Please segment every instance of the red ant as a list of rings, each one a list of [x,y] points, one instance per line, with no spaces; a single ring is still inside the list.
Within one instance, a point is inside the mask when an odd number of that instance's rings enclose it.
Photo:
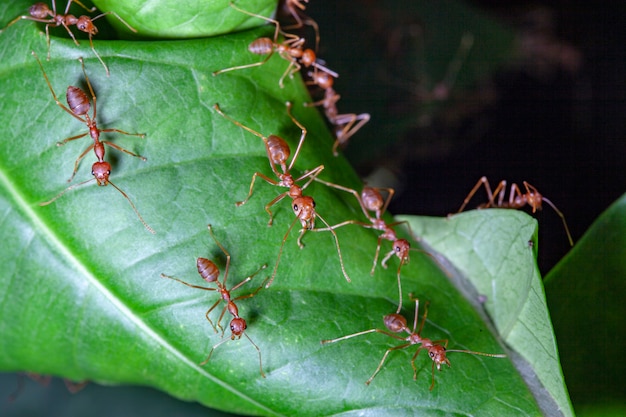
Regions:
[[[309,74],[312,80],[306,83],[312,85],[317,85],[324,89],[324,98],[318,101],[310,103],[305,103],[305,106],[322,106],[326,117],[333,126],[336,139],[332,149],[334,156],[339,155],[337,150],[339,146],[345,147],[349,139],[365,124],[371,119],[368,113],[357,114],[353,113],[339,114],[336,104],[341,97],[332,87],[334,80],[331,74],[326,74],[315,71]]]
[[[422,320],[417,331],[419,302],[419,299],[415,299],[415,310],[413,328],[409,329],[407,326],[407,321],[405,317],[397,313],[384,316],[384,322],[387,329],[393,333],[374,328],[369,330],[359,332],[334,339],[320,341],[323,344],[333,343],[354,337],[375,332],[383,334],[398,340],[405,341],[406,343],[387,349],[375,371],[365,383],[369,385],[382,368],[386,359],[390,352],[407,348],[412,345],[420,345],[410,361],[414,372],[413,380],[416,380],[418,371],[415,362],[420,351],[425,349],[432,361],[431,373],[432,377],[430,388],[431,392],[435,384],[435,366],[440,372],[442,363],[451,366],[447,354],[451,352],[458,352],[490,357],[503,358],[507,356],[504,354],[495,354],[479,352],[467,350],[451,350],[447,349],[448,339],[438,340],[434,341],[430,339],[421,337],[422,330],[427,317],[429,303],[427,303]],[[395,334],[394,333],[404,332],[408,333],[408,337],[402,337]]]
[[[310,26],[314,29],[316,38],[315,47],[315,51],[318,52],[320,38],[318,25],[316,21],[307,16],[303,13],[306,7],[303,2],[309,3],[309,0],[285,0],[281,2],[283,7],[279,6],[279,10],[282,10],[284,14],[288,14],[292,16],[295,21],[295,24],[290,26],[285,27],[286,30],[303,28],[302,27],[306,24]]]
[[[230,71],[260,66],[266,63],[275,52],[279,54],[283,59],[289,61],[289,65],[279,80],[279,85],[282,89],[284,86],[283,80],[288,74],[291,79],[294,74],[298,72],[303,65],[305,68],[312,67],[328,73],[337,78],[338,74],[316,62],[316,53],[311,49],[304,49],[303,47],[305,40],[295,35],[282,32],[278,21],[260,15],[254,14],[239,8],[230,1],[230,6],[234,9],[250,16],[257,17],[271,23],[276,27],[273,39],[266,37],[259,38],[252,42],[248,48],[250,52],[259,55],[265,55],[265,58],[259,62],[227,68],[213,72],[214,76]],[[278,44],[278,38],[280,32],[288,39]]]
[[[29,15],[23,15],[16,18],[7,25],[5,29],[17,22],[17,21],[25,19],[43,23],[46,23],[45,27],[48,51],[47,60],[50,60],[50,45],[49,26],[56,27],[63,26],[66,30],[76,45],[80,45],[68,26],[75,25],[81,31],[88,34],[91,49],[104,67],[108,77],[110,73],[108,68],[94,48],[92,37],[98,33],[98,29],[92,22],[107,15],[113,15],[121,22],[132,31],[136,33],[137,31],[121,18],[118,14],[113,11],[103,13],[93,18],[85,16],[76,17],[68,13],[72,3],[76,3],[88,12],[94,12],[96,7],[89,9],[84,4],[77,0],[68,0],[64,13],[60,14],[56,12],[55,0],[52,0],[52,10],[44,3],[36,3],[29,8]]]
[[[386,270],[388,261],[394,254],[401,260],[397,270],[397,278],[399,297],[399,304],[396,313],[399,313],[402,307],[402,289],[400,272],[404,264],[408,264],[410,259],[409,254],[410,250],[419,251],[424,253],[432,258],[433,256],[428,252],[417,249],[412,249],[409,241],[398,237],[393,227],[403,223],[410,227],[406,221],[390,223],[386,223],[382,217],[388,206],[395,192],[393,188],[364,187],[360,195],[353,189],[315,178],[316,181],[331,187],[353,194],[357,200],[365,216],[368,220],[368,224],[357,220],[348,220],[326,228],[313,229],[312,231],[323,231],[332,230],[350,224],[355,224],[366,228],[378,230],[383,232],[378,238],[377,246],[370,275],[373,275],[377,264],[383,238],[392,242],[392,250],[387,253],[382,259],[381,264]],[[384,200],[380,191],[385,191],[388,197]],[[374,218],[369,212],[374,212]]]
[[[210,284],[215,283],[216,287],[208,287],[191,284],[172,276],[161,274],[161,277],[171,279],[179,282],[189,287],[209,291],[217,291],[220,295],[220,299],[215,302],[207,311],[205,316],[217,334],[218,331],[209,315],[217,306],[222,300],[226,302],[226,306],[222,309],[217,322],[217,326],[221,329],[223,337],[224,331],[220,323],[227,309],[233,317],[230,323],[231,335],[230,339],[225,339],[216,344],[211,350],[207,358],[199,365],[205,365],[209,360],[215,348],[229,340],[239,339],[243,335],[247,338],[257,351],[259,355],[260,371],[262,376],[265,377],[262,367],[261,353],[258,347],[245,332],[247,325],[245,319],[241,318],[238,313],[238,307],[234,302],[243,299],[250,298],[256,295],[263,287],[263,284],[251,293],[233,298],[231,298],[231,292],[236,290],[246,284],[256,275],[267,267],[265,263],[258,270],[230,289],[226,289],[226,282],[228,275],[231,257],[229,253],[216,238],[213,232],[211,224],[208,224],[208,229],[214,241],[226,256],[226,265],[222,282],[219,281],[220,270],[213,261],[201,257],[197,259],[197,270],[201,277]]]
[[[489,201],[479,206],[479,208],[488,208],[493,207],[518,209],[528,205],[532,207],[532,213],[542,209],[542,202],[545,202],[552,207],[555,212],[562,220],[570,245],[573,246],[573,241],[564,216],[551,201],[541,195],[536,188],[525,181],[523,183],[527,193],[522,193],[517,184],[513,183],[510,188],[510,192],[508,201],[504,200],[507,184],[506,180],[502,180],[498,185],[493,192],[486,177],[482,176],[465,199],[457,213],[461,213],[468,203],[480,187],[484,185]],[[499,198],[495,201],[496,196]]]
[[[92,148],[98,160],[92,166],[92,172],[93,178],[68,187],[52,199],[39,205],[44,206],[50,204],[67,192],[95,179],[99,186],[111,185],[126,198],[146,229],[154,234],[155,232],[143,219],[126,193],[110,181],[111,165],[104,160],[105,152],[104,144],[146,161],[145,157],[133,153],[108,141],[99,141],[100,132],[116,132],[133,136],[145,137],[145,134],[135,134],[115,129],[98,129],[96,122],[97,109],[96,104],[96,96],[86,73],[83,58],[79,58],[82,68],[93,102],[93,113],[91,118],[88,113],[91,106],[88,98],[84,91],[77,87],[69,86],[66,94],[69,108],[59,101],[54,91],[41,62],[33,50],[32,54],[38,62],[45,80],[57,105],[69,114],[87,125],[89,132],[67,138],[56,145],[61,146],[70,141],[81,138],[89,134],[94,142],[76,159],[73,173],[68,182],[72,181],[77,171],[79,163]]]
[[[343,274],[347,281],[351,281],[345,270],[338,239],[336,234],[327,223],[315,210],[315,203],[312,197],[303,195],[303,191],[317,176],[324,168],[323,164],[295,179],[291,174],[291,170],[299,154],[307,133],[306,129],[291,113],[292,103],[286,102],[287,112],[292,121],[301,131],[301,136],[295,153],[287,167],[287,160],[290,155],[290,149],[285,140],[273,134],[267,137],[235,120],[223,113],[218,104],[213,106],[218,114],[237,126],[261,138],[264,142],[271,169],[278,180],[273,179],[259,172],[253,174],[247,197],[242,201],[235,203],[238,207],[247,203],[253,192],[253,188],[257,177],[261,178],[271,185],[289,188],[264,206],[270,217],[268,227],[273,224],[273,215],[269,208],[288,196],[292,199],[292,208],[296,217],[284,236],[273,273],[267,285],[268,288],[274,279],[285,242],[296,221],[300,220],[302,228],[297,241],[298,246],[302,249],[304,245],[301,240],[306,231],[315,228],[315,219],[319,218],[327,227],[334,237]],[[308,182],[301,186],[296,183],[308,178]],[[277,170],[276,165],[281,167],[282,173]]]

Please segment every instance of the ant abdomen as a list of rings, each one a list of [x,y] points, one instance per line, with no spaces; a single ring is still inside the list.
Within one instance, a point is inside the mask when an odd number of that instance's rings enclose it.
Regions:
[[[389,314],[384,317],[384,323],[387,328],[394,333],[398,333],[402,331],[407,328],[407,323],[406,318],[399,314]]]
[[[268,152],[274,164],[279,165],[282,167],[285,167],[286,162],[290,155],[290,149],[287,143],[283,139],[278,136],[274,135],[268,136],[266,141]]]
[[[217,266],[212,261],[205,258],[197,258],[197,268],[198,272],[205,281],[210,282],[214,282],[218,279],[220,272]]]
[[[361,199],[365,208],[369,211],[377,212],[383,207],[384,201],[382,196],[379,191],[374,188],[370,187],[364,187],[361,193]]]
[[[30,16],[31,16],[38,19],[45,19],[48,15],[50,11],[49,7],[44,3],[35,3],[29,8],[29,12]]]
[[[259,55],[267,55],[273,51],[274,44],[271,38],[266,37],[262,37],[255,40],[249,44],[248,48],[249,52]]]
[[[68,86],[66,94],[67,102],[70,108],[74,114],[79,115],[84,115],[88,113],[90,109],[90,103],[88,97],[82,89],[72,86]]]

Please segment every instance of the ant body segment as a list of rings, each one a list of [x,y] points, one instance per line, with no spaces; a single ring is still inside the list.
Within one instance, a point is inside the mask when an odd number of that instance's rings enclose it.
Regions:
[[[519,186],[515,183],[511,184],[508,202],[504,200],[506,191],[507,180],[502,180],[494,190],[492,191],[487,178],[483,176],[478,181],[467,196],[457,213],[462,212],[465,207],[481,186],[484,186],[488,197],[488,202],[479,206],[479,208],[488,208],[493,207],[519,209],[527,205],[532,208],[532,213],[542,209],[542,202],[546,202],[562,220],[570,245],[573,246],[573,241],[563,213],[549,200],[540,194],[536,188],[525,181],[523,182],[526,192],[522,193]]]
[[[30,7],[28,15],[19,16],[9,23],[2,31],[11,26],[18,21],[24,19],[38,22],[46,24],[45,29],[48,49],[47,60],[50,60],[50,44],[49,27],[54,27],[63,26],[66,30],[76,45],[80,45],[70,28],[74,24],[79,30],[88,34],[90,46],[95,55],[104,67],[108,77],[110,74],[109,69],[96,51],[93,44],[93,36],[98,33],[98,29],[92,22],[107,15],[113,15],[121,22],[132,31],[136,33],[137,31],[121,18],[118,14],[113,11],[103,13],[93,18],[84,15],[77,18],[73,15],[69,14],[69,9],[72,3],[76,3],[88,12],[93,12],[97,9],[94,7],[90,9],[78,0],[68,0],[65,10],[63,14],[57,13],[56,8],[55,0],[52,0],[52,10],[44,3],[39,2]]]
[[[495,354],[479,352],[467,350],[453,350],[447,349],[448,339],[438,340],[432,340],[421,336],[428,312],[428,304],[427,302],[422,320],[418,327],[418,321],[419,299],[415,299],[415,310],[413,328],[409,329],[407,325],[407,321],[405,317],[397,313],[384,316],[384,320],[385,326],[390,332],[376,328],[359,332],[334,339],[326,340],[322,340],[321,344],[328,344],[375,332],[380,333],[395,339],[406,342],[400,345],[392,347],[387,349],[375,371],[365,383],[369,385],[382,368],[389,354],[393,351],[404,349],[413,345],[419,345],[411,360],[411,364],[414,372],[413,379],[416,380],[418,371],[415,362],[420,351],[425,349],[432,362],[431,372],[432,380],[429,390],[433,390],[435,383],[435,367],[440,371],[443,364],[451,366],[447,354],[451,352],[458,352],[490,357],[503,358],[507,356],[504,354]],[[408,336],[403,337],[393,333],[407,332]]]
[[[310,0],[283,0],[279,6],[279,10],[286,14],[290,15],[296,23],[290,26],[286,26],[285,29],[297,29],[302,28],[305,24],[311,26],[314,30],[316,39],[315,44],[315,51],[318,52],[320,39],[319,28],[317,22],[303,13],[306,7],[303,3],[308,3]]]
[[[251,293],[231,298],[231,292],[238,289],[250,281],[261,271],[268,267],[265,263],[257,271],[229,289],[226,286],[230,264],[231,257],[229,253],[216,238],[213,232],[212,225],[208,224],[208,229],[214,241],[226,256],[226,264],[223,278],[221,283],[219,280],[220,271],[216,264],[212,261],[201,257],[197,259],[197,270],[201,277],[209,284],[215,283],[215,287],[207,287],[188,283],[178,278],[169,275],[161,274],[162,278],[172,279],[192,288],[208,291],[216,291],[220,294],[220,298],[206,311],[205,316],[217,334],[218,330],[209,315],[223,300],[227,304],[222,310],[217,321],[217,327],[221,328],[222,337],[224,334],[224,330],[220,324],[227,309],[233,317],[229,325],[231,332],[231,336],[214,345],[205,361],[199,365],[205,365],[209,360],[214,350],[219,346],[229,340],[239,339],[242,335],[246,337],[255,348],[259,355],[260,371],[262,376],[265,377],[262,367],[261,353],[258,347],[245,332],[247,325],[246,321],[238,315],[238,308],[234,301],[253,297],[263,288],[263,284]]]
[[[230,7],[242,13],[265,20],[275,25],[274,38],[265,37],[259,38],[249,44],[248,50],[252,53],[266,56],[263,60],[255,63],[236,66],[223,69],[213,72],[213,76],[226,72],[260,66],[266,63],[275,52],[284,59],[290,63],[279,80],[279,87],[284,88],[284,80],[285,76],[293,77],[303,66],[307,68],[312,67],[328,73],[337,78],[338,74],[320,64],[316,60],[316,53],[311,49],[304,49],[304,39],[292,34],[284,33],[280,28],[280,24],[276,20],[252,13],[235,6],[233,2],[230,2]],[[278,44],[278,38],[280,32],[285,36],[286,40]]]
[[[273,215],[270,209],[272,206],[288,196],[292,199],[292,209],[296,217],[288,229],[282,241],[275,267],[272,275],[267,284],[268,288],[275,277],[285,241],[298,219],[302,227],[297,242],[301,250],[304,246],[301,239],[307,230],[312,230],[315,226],[315,219],[318,218],[327,226],[335,241],[343,275],[347,281],[351,281],[345,270],[338,239],[336,234],[327,223],[315,210],[315,202],[312,197],[303,195],[303,191],[317,176],[324,168],[323,164],[294,179],[290,172],[298,156],[307,133],[306,129],[291,113],[292,103],[286,102],[287,112],[293,123],[301,129],[301,135],[298,145],[289,165],[286,164],[290,154],[290,149],[285,140],[275,135],[265,136],[226,115],[216,103],[213,107],[218,114],[237,126],[261,138],[264,142],[271,169],[278,180],[273,179],[259,172],[253,174],[247,197],[242,201],[235,203],[238,207],[247,203],[252,194],[256,178],[259,177],[271,185],[288,188],[288,190],[280,194],[265,206],[265,211],[271,216],[267,226],[273,225]],[[304,185],[300,186],[296,183],[308,179]],[[277,165],[281,168],[282,172],[278,172]]]
[[[386,223],[382,217],[389,203],[395,192],[392,188],[386,188],[364,187],[361,194],[350,188],[339,185],[315,178],[315,181],[319,182],[325,185],[353,194],[357,200],[368,222],[363,222],[356,220],[347,220],[338,224],[325,228],[313,229],[313,231],[323,231],[332,230],[349,224],[353,224],[361,226],[365,228],[382,231],[383,233],[379,235],[374,259],[370,274],[373,275],[377,264],[383,239],[388,240],[392,242],[392,250],[385,254],[381,262],[382,267],[387,269],[387,262],[394,254],[401,260],[397,270],[397,279],[399,298],[399,305],[396,313],[399,313],[402,307],[402,289],[400,272],[403,265],[408,264],[410,259],[409,254],[410,250],[419,250],[417,249],[411,249],[409,240],[397,237],[394,227],[400,224],[407,224],[406,221],[390,223]],[[380,191],[385,191],[388,197],[384,200]],[[429,256],[432,257],[428,252],[422,251]],[[374,217],[369,213],[374,211]]]
[[[93,178],[71,186],[67,188],[50,200],[39,205],[44,206],[50,204],[72,189],[80,186],[95,179],[99,186],[111,185],[126,198],[142,223],[147,230],[154,234],[155,232],[144,220],[126,193],[109,180],[111,165],[104,160],[105,152],[104,144],[146,161],[145,157],[133,153],[108,141],[99,141],[100,132],[116,132],[133,136],[145,137],[145,134],[135,134],[115,129],[98,129],[96,122],[97,109],[96,104],[96,96],[86,73],[83,58],[79,58],[88,87],[92,97],[93,111],[91,118],[88,113],[91,106],[88,98],[84,91],[76,87],[69,86],[67,90],[67,100],[69,108],[59,101],[53,89],[41,62],[35,52],[31,52],[37,61],[47,84],[57,105],[69,114],[87,125],[89,132],[74,136],[57,143],[57,146],[61,146],[70,141],[81,138],[89,134],[93,141],[91,145],[81,153],[75,162],[73,173],[68,182],[72,181],[77,171],[80,162],[92,148],[98,160],[92,166],[92,172]]]
[[[317,85],[324,90],[324,96],[321,100],[310,103],[305,103],[305,106],[319,106],[323,107],[325,115],[329,122],[334,128],[335,137],[336,139],[332,147],[333,155],[337,156],[339,147],[345,147],[352,136],[364,125],[371,119],[368,113],[357,114],[353,113],[339,114],[337,103],[341,97],[333,88],[334,80],[330,74],[326,74],[315,71],[308,74],[312,79],[306,83],[310,85]]]

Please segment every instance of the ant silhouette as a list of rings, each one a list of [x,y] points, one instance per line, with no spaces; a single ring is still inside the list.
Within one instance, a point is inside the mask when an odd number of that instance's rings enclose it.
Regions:
[[[98,33],[98,29],[92,22],[107,15],[113,15],[130,30],[136,33],[137,31],[126,22],[114,11],[105,12],[93,18],[84,15],[77,18],[68,12],[72,2],[78,5],[88,12],[92,12],[96,11],[96,7],[88,8],[78,0],[68,0],[65,10],[63,14],[57,13],[56,8],[55,0],[52,0],[52,10],[45,3],[37,2],[29,8],[29,14],[19,16],[9,23],[0,33],[18,21],[25,19],[42,23],[46,23],[45,27],[47,43],[47,60],[50,60],[50,45],[49,26],[56,27],[63,26],[66,30],[74,42],[77,47],[79,43],[69,26],[75,25],[79,30],[88,34],[90,46],[95,55],[104,67],[107,75],[110,76],[109,69],[96,51],[93,44],[93,36]]]
[[[421,350],[426,350],[432,362],[431,372],[432,380],[429,390],[433,390],[435,383],[435,366],[439,372],[443,364],[451,366],[447,354],[451,352],[457,352],[490,357],[501,358],[505,358],[506,354],[495,354],[479,352],[467,350],[455,350],[447,349],[448,339],[437,340],[433,340],[420,336],[427,317],[429,303],[427,301],[424,311],[423,317],[418,330],[418,319],[419,301],[416,297],[411,299],[415,301],[415,310],[413,328],[408,328],[406,318],[398,313],[386,315],[383,320],[386,328],[392,333],[382,330],[376,328],[359,332],[334,339],[326,340],[322,340],[321,344],[328,344],[375,332],[383,334],[406,343],[387,349],[375,371],[365,383],[369,385],[382,368],[389,354],[393,351],[404,349],[413,345],[419,345],[411,360],[411,364],[414,372],[412,378],[416,381],[418,370],[415,362]],[[409,336],[403,337],[393,333],[407,332]]]
[[[483,176],[478,181],[465,199],[457,213],[461,213],[468,203],[481,186],[484,186],[488,197],[488,202],[479,206],[479,208],[491,208],[489,207],[520,209],[528,204],[532,209],[532,213],[542,209],[542,202],[545,202],[552,207],[555,212],[561,219],[569,241],[570,245],[573,246],[573,241],[564,216],[551,201],[540,194],[536,188],[525,181],[523,182],[526,192],[522,193],[518,185],[514,183],[511,184],[508,202],[504,200],[507,184],[506,180],[502,180],[492,193],[487,177]],[[496,202],[496,195],[498,198]]]
[[[109,180],[111,165],[104,160],[105,152],[104,144],[146,161],[145,157],[133,153],[108,141],[99,141],[100,132],[116,132],[132,136],[145,137],[145,134],[135,134],[115,129],[99,129],[96,124],[96,96],[85,70],[84,62],[82,56],[78,59],[81,63],[83,73],[92,97],[93,111],[91,118],[88,113],[90,108],[89,100],[84,91],[76,87],[69,86],[67,90],[67,100],[69,108],[59,101],[54,91],[41,62],[33,50],[32,54],[38,63],[47,84],[57,105],[65,111],[88,126],[89,132],[74,136],[57,143],[57,146],[61,146],[70,141],[81,138],[89,134],[94,141],[75,161],[74,170],[68,182],[72,181],[78,169],[79,163],[92,148],[98,160],[92,166],[92,172],[93,178],[71,186],[67,188],[50,200],[39,205],[42,206],[49,205],[67,192],[95,179],[99,186],[111,185],[126,198],[142,223],[147,230],[154,234],[155,232],[144,220],[126,193]]]
[[[329,229],[335,241],[342,272],[347,281],[352,282],[345,270],[338,239],[336,234],[325,220],[315,210],[315,202],[312,197],[303,195],[303,191],[317,176],[324,168],[323,164],[294,179],[291,174],[291,170],[299,154],[307,133],[306,128],[291,114],[292,103],[286,102],[287,112],[292,121],[301,131],[300,141],[288,167],[286,162],[290,155],[290,149],[285,140],[276,135],[265,136],[226,115],[216,103],[213,107],[218,114],[237,126],[261,138],[264,142],[271,169],[278,180],[273,179],[259,172],[253,174],[247,197],[242,201],[235,203],[238,207],[247,203],[252,195],[256,178],[259,177],[271,185],[288,188],[288,190],[280,194],[265,206],[265,211],[271,216],[267,226],[273,225],[273,215],[270,209],[272,206],[288,196],[292,199],[292,208],[296,217],[288,229],[282,241],[275,267],[272,275],[266,286],[271,285],[275,277],[285,242],[297,220],[299,220],[302,227],[297,241],[298,247],[303,248],[302,238],[306,231],[315,228],[315,219],[319,218]],[[300,186],[296,183],[308,179],[304,185]],[[278,171],[277,166],[281,167],[282,173]]]
[[[266,378],[262,368],[262,362],[260,349],[245,332],[247,328],[247,324],[245,320],[239,316],[238,308],[234,301],[253,297],[263,288],[263,284],[251,293],[231,298],[231,292],[235,291],[250,281],[261,271],[267,268],[266,264],[262,265],[257,271],[229,289],[225,286],[228,276],[231,258],[229,253],[215,237],[211,224],[209,224],[208,229],[214,241],[226,256],[226,264],[223,278],[221,283],[219,280],[220,271],[216,264],[212,261],[201,257],[197,258],[197,268],[198,272],[203,279],[210,284],[215,283],[216,287],[208,287],[192,284],[175,277],[163,274],[159,275],[163,278],[172,279],[192,288],[208,291],[218,291],[221,297],[206,311],[205,316],[213,328],[216,333],[219,333],[209,315],[223,300],[226,304],[218,318],[217,325],[221,330],[222,338],[224,334],[224,330],[220,324],[227,309],[233,317],[229,325],[231,332],[231,336],[214,345],[208,356],[200,365],[203,366],[209,361],[214,350],[219,346],[229,340],[239,339],[243,334],[258,351],[261,375]]]
[[[370,115],[367,113],[358,114],[352,113],[340,114],[336,105],[341,97],[333,88],[334,80],[331,74],[326,74],[322,72],[314,71],[308,74],[312,79],[306,82],[309,85],[316,85],[324,90],[324,96],[321,100],[310,103],[304,103],[306,107],[319,106],[323,107],[325,116],[333,127],[336,140],[333,145],[332,150],[334,156],[338,156],[338,148],[347,146],[348,140],[370,120]]]
[[[305,40],[295,35],[286,33],[281,30],[279,22],[261,15],[252,13],[235,6],[233,2],[228,3],[235,10],[253,17],[257,17],[275,25],[274,38],[262,37],[257,39],[251,43],[248,48],[250,52],[259,55],[266,55],[262,61],[223,69],[213,72],[213,77],[226,72],[254,67],[264,65],[275,52],[282,58],[290,63],[279,80],[279,84],[280,88],[284,88],[284,78],[288,75],[291,79],[303,66],[307,68],[312,67],[328,73],[337,78],[338,74],[318,63],[316,59],[316,53],[311,49],[303,49]],[[278,43],[278,38],[280,32],[287,39],[281,43]]]

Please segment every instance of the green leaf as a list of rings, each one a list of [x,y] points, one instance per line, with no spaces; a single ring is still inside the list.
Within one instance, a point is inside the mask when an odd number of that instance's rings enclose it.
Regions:
[[[598,218],[573,249],[546,277],[546,292],[557,336],[560,341],[560,350],[564,372],[578,415],[624,415],[626,408],[623,403],[626,369],[626,363],[615,358],[623,357],[623,348],[626,344],[626,334],[624,327],[626,308],[623,300],[626,293],[626,261],[622,252],[626,246],[626,196],[622,196]]]
[[[245,198],[253,172],[271,174],[262,140],[218,116],[211,106],[218,102],[226,114],[260,132],[282,135],[294,150],[300,134],[287,115],[284,102],[293,101],[295,117],[310,131],[293,169],[299,173],[324,163],[323,179],[358,189],[358,178],[344,159],[331,157],[332,138],[317,110],[302,105],[310,99],[300,78],[288,79],[283,90],[277,84],[288,63],[276,56],[263,66],[212,76],[214,70],[260,60],[247,52],[247,44],[273,30],[269,27],[219,38],[166,42],[94,41],[95,47],[112,72],[108,78],[85,41],[77,48],[71,40],[52,37],[52,59],[42,64],[61,102],[68,85],[86,86],[77,57],[85,57],[86,69],[98,98],[98,126],[147,134],[145,139],[106,133],[106,139],[148,158],[146,162],[107,147],[106,159],[112,164],[111,181],[125,191],[156,235],[147,232],[124,197],[112,187],[97,187],[93,182],[71,190],[48,206],[38,206],[66,188],[74,162],[89,143],[85,138],[57,147],[58,140],[85,132],[86,127],[57,106],[30,51],[46,56],[45,38],[34,23],[21,22],[0,35],[0,112],[7,122],[0,124],[0,236],[6,243],[0,251],[0,339],[0,371],[27,371],[107,384],[135,384],[156,387],[176,397],[239,414],[312,416],[337,414],[414,415],[478,414],[483,415],[539,415],[541,409],[510,360],[450,352],[451,367],[436,373],[436,386],[429,392],[431,361],[423,353],[417,360],[417,381],[413,381],[410,361],[416,348],[393,352],[370,386],[364,385],[387,349],[400,343],[378,333],[324,346],[319,341],[382,326],[382,317],[396,310],[396,258],[388,270],[378,267],[374,277],[369,274],[378,234],[353,225],[336,230],[351,283],[343,279],[333,238],[327,233],[307,233],[302,251],[296,245],[295,229],[287,239],[274,284],[253,298],[238,301],[240,315],[248,320],[248,334],[261,350],[266,378],[260,376],[257,352],[245,338],[220,344],[205,367],[198,365],[221,339],[203,316],[218,297],[160,277],[161,272],[201,285],[194,262],[197,257],[213,258],[223,271],[224,257],[205,227],[211,223],[220,242],[233,255],[227,284],[234,285],[266,263],[271,271],[294,214],[285,200],[273,206],[274,226],[268,228],[264,205],[284,190],[259,181],[249,202],[238,209],[234,203]],[[411,321],[414,307],[406,295],[410,293],[431,304],[422,336],[449,340],[449,348],[499,353],[504,350],[484,319],[431,258],[417,251],[402,271],[405,302],[403,314]],[[314,182],[305,192],[315,197],[317,213],[331,224],[361,217],[353,197]],[[80,165],[74,183],[90,179],[89,164],[94,161],[90,151]],[[239,291],[242,295],[260,285],[265,272]],[[527,254],[527,270],[534,268],[531,254]]]
[[[444,254],[470,284],[470,297],[484,300],[484,308],[491,318],[499,335],[519,356],[515,363],[527,373],[535,375],[527,379],[545,409],[553,409],[554,414],[558,411],[564,415],[574,415],[564,383],[555,339],[545,298],[543,286],[536,263],[537,221],[524,213],[508,209],[473,210],[447,218],[411,217],[398,216],[398,220],[407,220],[416,236],[436,251]],[[531,379],[536,379],[540,385],[534,386]],[[467,282],[461,279],[460,286],[467,286]],[[549,397],[542,392],[546,389]]]
[[[189,38],[213,36],[247,28],[256,27],[263,25],[263,20],[248,16],[229,7],[230,0],[210,0],[206,1],[184,0],[164,0],[147,2],[143,0],[93,0],[99,9],[105,11],[114,11],[136,30],[139,36],[144,37],[167,38]],[[250,12],[268,17],[276,10],[277,0],[247,0],[236,3]],[[124,26],[114,18],[108,18],[119,29],[124,30]]]

